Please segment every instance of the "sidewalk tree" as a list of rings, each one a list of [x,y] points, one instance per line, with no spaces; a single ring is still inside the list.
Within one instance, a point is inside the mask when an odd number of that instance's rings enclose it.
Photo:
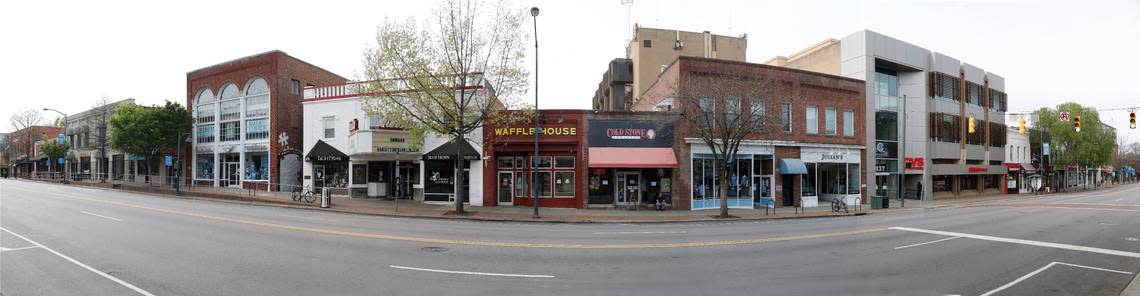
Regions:
[[[107,164],[106,156],[108,147],[110,143],[110,139],[108,136],[109,121],[114,105],[111,105],[111,99],[107,97],[102,97],[95,102],[91,119],[96,124],[95,135],[92,145],[99,149],[98,157],[99,161],[96,165],[96,170],[103,173],[99,177],[101,182],[105,182],[107,178],[107,174],[110,173],[106,168]]]
[[[20,157],[16,155],[19,151],[30,152],[34,146],[34,142],[38,140],[32,133],[28,128],[43,124],[44,120],[43,113],[37,109],[25,109],[10,116],[10,124],[13,132],[17,131],[25,130],[20,136],[23,136],[18,139],[14,139],[10,138],[9,141],[13,143],[10,150],[13,157]],[[25,157],[32,158],[30,154]]]
[[[147,174],[157,167],[159,158],[164,152],[174,150],[177,146],[180,134],[184,136],[190,131],[192,120],[190,112],[178,103],[168,101],[162,106],[144,106],[132,104],[119,105],[114,114],[110,118],[111,140],[110,147],[128,154],[142,156],[148,161]]]
[[[1034,124],[1045,129],[1051,137],[1051,152],[1053,165],[1062,167],[1072,165],[1091,167],[1111,164],[1111,159],[1113,151],[1116,146],[1116,136],[1115,131],[1103,127],[1095,108],[1083,106],[1074,102],[1059,104],[1056,108],[1042,108],[1036,111],[1038,120]],[[1082,127],[1078,133],[1075,129],[1072,121],[1060,121],[1058,112],[1068,112],[1073,119],[1079,115],[1081,119]]]
[[[54,166],[56,165],[58,159],[63,158],[70,148],[67,144],[58,142],[56,138],[46,135],[42,135],[43,144],[40,145],[39,150],[47,157],[49,162]]]
[[[681,113],[681,121],[710,149],[720,176],[730,176],[735,174],[732,165],[742,141],[770,134],[778,128],[774,123],[775,117],[765,111],[767,103],[775,94],[776,85],[772,78],[762,75],[722,75],[702,73],[694,73],[681,76],[672,89],[672,95]],[[720,218],[729,218],[728,195],[729,178],[721,177],[719,181]]]
[[[496,6],[485,6],[482,1],[468,0],[448,0],[439,4],[437,9],[420,24],[412,18],[402,22],[387,21],[377,29],[376,43],[364,53],[365,74],[371,82],[365,91],[372,95],[362,100],[368,113],[383,118],[386,125],[407,129],[412,134],[414,141],[422,141],[423,136],[429,132],[447,136],[453,142],[467,142],[466,134],[478,131],[489,122],[503,122],[517,119],[518,112],[498,112],[502,110],[522,107],[520,96],[527,90],[529,74],[523,65],[524,49],[528,39],[521,26],[525,18],[523,8],[501,3]],[[454,183],[456,195],[455,213],[463,213],[463,189],[462,159],[457,150]]]

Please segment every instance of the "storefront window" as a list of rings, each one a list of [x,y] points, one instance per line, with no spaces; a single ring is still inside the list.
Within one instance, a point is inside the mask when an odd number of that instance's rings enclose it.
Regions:
[[[534,167],[539,168],[551,168],[552,162],[552,160],[550,156],[545,156],[533,157],[532,155],[531,159],[531,163],[534,164]]]
[[[497,164],[499,169],[512,169],[514,166],[514,158],[508,157],[501,157],[497,159]]]
[[[945,175],[933,175],[932,178],[933,185],[931,187],[934,192],[947,192],[951,191],[951,176]]]
[[[555,158],[555,168],[574,168],[574,163],[575,158],[572,156],[558,156],[556,157]]]
[[[246,173],[246,180],[269,180],[269,167],[268,158],[266,153],[248,153],[246,157],[245,169]]]
[[[959,177],[960,183],[960,191],[968,191],[970,190],[977,191],[978,187],[977,188],[978,182],[978,177],[974,175],[964,175]]]
[[[358,185],[363,184],[367,184],[368,175],[367,172],[367,165],[363,164],[352,164],[352,184],[356,184]]]
[[[847,169],[848,183],[847,190],[848,190],[847,194],[860,194],[861,189],[860,168],[860,164],[848,164]]]
[[[527,185],[527,174],[522,172],[516,172],[515,175],[514,189],[515,191],[515,197],[526,197],[530,196]]]
[[[555,195],[561,197],[567,197],[574,196],[574,172],[556,172],[555,177]]]
[[[812,163],[807,163],[809,164],[805,164],[807,169],[807,174],[802,175],[801,185],[801,196],[816,196],[816,164]]]
[[[543,197],[548,197],[552,195],[551,176],[551,172],[537,172],[536,175],[537,180],[536,184],[538,187],[539,195]]]
[[[210,154],[201,154],[197,156],[195,168],[195,177],[199,179],[213,179],[214,177],[213,173],[214,165],[214,155]]]

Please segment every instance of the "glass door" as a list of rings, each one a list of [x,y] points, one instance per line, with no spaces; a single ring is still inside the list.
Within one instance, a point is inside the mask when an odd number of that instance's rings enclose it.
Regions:
[[[639,178],[640,177],[638,173],[617,173],[617,194],[615,200],[617,204],[636,204],[639,200],[640,195]]]
[[[232,187],[236,187],[240,186],[241,174],[240,169],[240,165],[237,163],[226,163],[226,170],[225,174],[226,178],[226,186]]]
[[[498,200],[498,204],[501,206],[506,205],[513,205],[513,196],[512,192],[513,186],[512,187],[513,175],[511,172],[499,172],[497,196]]]

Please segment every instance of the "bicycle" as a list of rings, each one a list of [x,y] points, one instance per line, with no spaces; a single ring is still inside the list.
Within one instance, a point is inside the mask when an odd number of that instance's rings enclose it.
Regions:
[[[317,200],[311,187],[312,186],[304,186],[303,188],[297,187],[292,190],[292,200],[297,201],[301,201],[303,200],[308,203],[313,203]]]
[[[848,207],[846,202],[845,202],[844,198],[833,198],[831,202],[832,211],[837,213],[841,210],[845,213],[849,213]]]

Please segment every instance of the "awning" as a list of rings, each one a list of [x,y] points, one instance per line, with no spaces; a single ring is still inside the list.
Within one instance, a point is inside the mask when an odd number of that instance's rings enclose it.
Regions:
[[[326,162],[341,162],[348,161],[349,157],[344,153],[319,139],[306,156],[306,159],[311,161]]]
[[[423,160],[453,160],[458,152],[464,160],[480,160],[480,155],[470,144],[465,141],[461,143],[452,141],[444,144],[423,155]]]
[[[779,163],[779,172],[784,175],[791,174],[796,174],[800,175],[807,174],[807,170],[806,166],[802,160],[798,159],[781,159]]]
[[[677,159],[672,148],[625,147],[593,147],[588,149],[589,167],[600,168],[677,168]]]
[[[1038,169],[1031,164],[1027,163],[1021,163],[1021,166],[1024,171],[1032,172],[1037,170]]]

